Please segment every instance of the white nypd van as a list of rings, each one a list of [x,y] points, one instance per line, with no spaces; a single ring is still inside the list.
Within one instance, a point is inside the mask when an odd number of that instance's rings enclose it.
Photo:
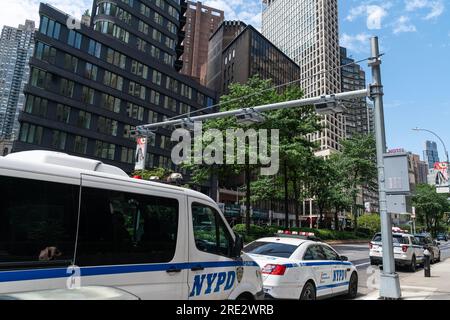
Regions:
[[[261,273],[257,264],[244,253],[241,257],[242,239],[233,233],[215,202],[203,194],[174,186],[129,178],[122,170],[95,160],[75,157],[60,153],[43,151],[28,151],[9,155],[0,159],[0,295],[65,289],[68,285],[72,287],[113,287],[128,293],[140,299],[249,299],[262,298],[263,292]]]

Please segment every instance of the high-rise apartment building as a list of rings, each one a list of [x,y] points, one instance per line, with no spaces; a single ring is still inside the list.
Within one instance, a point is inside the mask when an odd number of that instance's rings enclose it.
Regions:
[[[71,154],[100,160],[130,172],[134,169],[136,142],[131,133],[134,127],[147,123],[160,122],[166,119],[214,105],[215,94],[188,77],[180,74],[183,36],[181,30],[185,21],[186,2],[176,0],[94,0],[90,26],[85,24],[67,24],[69,16],[47,4],[40,4],[40,28],[36,35],[36,50],[30,61],[31,73],[30,80],[25,88],[26,100],[25,107],[19,118],[21,129],[12,151],[40,149],[49,150],[59,150]],[[161,128],[156,133],[156,139],[150,139],[147,158],[147,166],[175,169],[171,159],[171,130]]]
[[[346,123],[346,136],[351,137],[356,134],[366,134],[370,133],[372,128],[371,119],[371,111],[367,102],[366,98],[361,98],[357,99],[352,99],[345,102],[345,112],[344,112]],[[366,79],[365,72],[360,65],[356,64],[354,59],[353,59],[348,56],[346,48],[340,47],[340,56],[342,69],[341,70],[341,91],[344,92],[366,89]]]
[[[301,84],[306,97],[310,97],[341,92],[340,56],[338,22],[338,7],[337,0],[262,0],[264,8],[262,14],[262,34],[278,47],[299,65],[301,69]],[[320,142],[321,146],[317,156],[327,156],[334,151],[340,148],[339,141],[345,137],[345,117],[341,114],[324,116],[323,123],[325,127],[322,131],[311,135],[311,139]]]
[[[30,58],[33,54],[34,42],[35,25],[34,21],[26,20],[24,25],[19,25],[19,28],[4,26],[3,28],[0,40],[0,139],[12,140],[17,134],[19,125],[18,120],[19,111],[23,109],[25,98],[23,91],[25,85],[28,80],[30,71],[28,63]]]
[[[429,170],[430,169],[434,169],[434,166],[436,162],[440,162],[438,151],[437,143],[433,141],[426,141],[425,144],[424,156],[424,160],[427,162]]]
[[[224,12],[204,5],[200,2],[193,2],[189,1],[186,16],[186,24],[184,30],[185,34],[184,47],[184,52],[182,57],[183,63],[183,67],[181,73],[194,78],[203,84],[205,83],[207,69],[208,49],[209,38],[214,32],[224,19]]]
[[[298,65],[279,49],[276,47],[257,30],[253,27],[237,21],[225,21],[216,31],[211,38],[210,57],[208,60],[208,70],[207,83],[209,88],[219,93],[218,95],[227,94],[229,85],[233,83],[238,83],[245,84],[252,77],[257,75],[262,79],[271,79],[273,84],[277,86],[296,80],[300,77],[300,69]],[[234,36],[233,40],[230,35]]]

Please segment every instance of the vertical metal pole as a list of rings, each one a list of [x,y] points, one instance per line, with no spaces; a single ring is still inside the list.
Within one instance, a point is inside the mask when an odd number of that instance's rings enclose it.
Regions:
[[[371,40],[371,58],[369,65],[372,69],[373,82],[371,86],[371,96],[374,100],[375,112],[375,129],[378,173],[379,191],[379,197],[381,224],[383,256],[383,270],[380,276],[380,298],[397,299],[401,298],[401,294],[399,276],[395,272],[395,263],[393,250],[392,227],[391,217],[387,210],[387,199],[385,185],[385,178],[384,155],[386,151],[386,146],[383,105],[383,88],[381,78],[381,64],[379,48],[378,37],[373,37]]]
[[[310,204],[309,208],[310,206],[310,213],[309,211],[310,215],[310,227],[312,230],[313,226],[313,222],[312,218],[313,219],[312,215],[312,211],[313,207],[312,204],[312,199],[309,199]]]

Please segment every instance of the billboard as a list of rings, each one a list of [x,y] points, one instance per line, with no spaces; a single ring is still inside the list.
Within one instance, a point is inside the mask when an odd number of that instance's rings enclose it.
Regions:
[[[141,137],[136,138],[137,146],[135,157],[135,170],[144,170],[145,168],[146,157],[147,151],[147,138]]]

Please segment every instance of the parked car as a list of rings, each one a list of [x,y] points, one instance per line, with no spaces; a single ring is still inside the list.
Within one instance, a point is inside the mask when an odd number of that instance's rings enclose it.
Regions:
[[[423,234],[416,234],[415,237],[423,247],[423,248],[428,250],[430,252],[431,256],[431,263],[440,262],[441,258],[441,252],[439,248],[440,243],[435,240],[433,241],[431,237],[429,235]]]
[[[396,266],[401,266],[408,267],[410,271],[415,272],[417,264],[422,264],[424,260],[424,249],[413,235],[405,233],[393,233],[394,257]],[[376,233],[369,245],[370,251],[369,255],[371,265],[378,265],[382,264],[382,240],[381,233]]]
[[[444,233],[439,234],[437,236],[437,240],[440,241],[446,241],[447,243],[448,239],[448,235]]]

